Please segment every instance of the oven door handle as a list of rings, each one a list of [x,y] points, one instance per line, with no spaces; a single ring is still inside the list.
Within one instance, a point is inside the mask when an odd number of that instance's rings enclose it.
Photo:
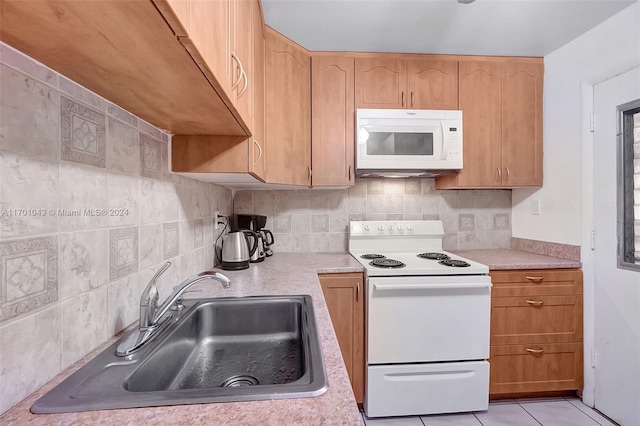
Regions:
[[[491,288],[491,283],[461,283],[439,284],[384,284],[374,283],[373,285],[375,290],[382,291],[392,291],[415,290],[426,290],[461,289],[470,289]]]

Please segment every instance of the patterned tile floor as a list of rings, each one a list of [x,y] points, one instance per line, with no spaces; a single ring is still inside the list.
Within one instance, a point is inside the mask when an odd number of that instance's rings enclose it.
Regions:
[[[488,411],[459,414],[436,415],[369,419],[363,414],[363,418],[367,426],[530,426],[613,426],[617,425],[596,411],[585,405],[577,398],[544,398],[540,399],[523,399],[498,401],[490,403]]]

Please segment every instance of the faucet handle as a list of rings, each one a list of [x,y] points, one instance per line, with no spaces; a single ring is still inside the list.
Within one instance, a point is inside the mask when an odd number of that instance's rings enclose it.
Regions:
[[[231,284],[231,281],[227,276],[220,272],[215,270],[207,270],[197,275],[200,276],[212,276],[214,277],[222,284],[223,288],[229,288]]]

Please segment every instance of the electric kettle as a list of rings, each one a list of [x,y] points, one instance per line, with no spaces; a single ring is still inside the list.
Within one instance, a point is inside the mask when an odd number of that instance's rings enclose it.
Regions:
[[[225,270],[239,270],[249,268],[250,257],[256,252],[258,245],[258,237],[255,232],[248,230],[239,230],[227,233],[223,238],[221,260],[221,267]],[[251,247],[249,250],[248,236],[253,237]]]

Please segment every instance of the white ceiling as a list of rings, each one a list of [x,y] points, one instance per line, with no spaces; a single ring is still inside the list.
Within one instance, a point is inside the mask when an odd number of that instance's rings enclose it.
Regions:
[[[353,51],[528,56],[545,56],[632,4],[638,0],[582,0],[578,1],[552,0],[479,0],[467,5],[450,0],[262,0],[266,24],[310,50],[323,51]]]

